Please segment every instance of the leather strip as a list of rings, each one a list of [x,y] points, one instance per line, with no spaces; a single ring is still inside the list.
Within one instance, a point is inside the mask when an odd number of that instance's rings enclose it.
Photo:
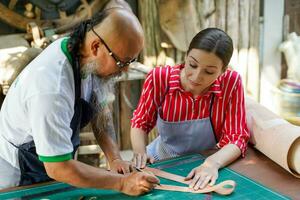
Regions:
[[[191,181],[184,181],[185,177],[174,174],[155,168],[146,167],[145,170],[150,172],[157,176],[167,179],[177,182],[182,183],[188,185],[189,185]]]
[[[216,185],[212,186],[207,185],[204,189],[195,190],[191,188],[187,187],[170,185],[161,184],[156,186],[155,189],[173,191],[185,192],[198,193],[204,193],[215,192],[221,195],[227,195],[231,194],[234,190],[236,185],[235,181],[231,180],[226,180]],[[154,168],[146,167],[144,171],[147,171],[152,173],[157,176],[174,181],[188,185],[189,185],[191,181],[184,181],[185,177],[170,173]]]

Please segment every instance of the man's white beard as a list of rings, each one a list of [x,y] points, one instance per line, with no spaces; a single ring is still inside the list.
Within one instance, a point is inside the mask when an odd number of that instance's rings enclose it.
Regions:
[[[99,66],[100,68],[100,63],[95,60],[91,61],[83,65],[81,69],[81,73],[83,76],[87,76],[91,74],[96,74],[96,70]]]
[[[92,81],[92,88],[93,101],[93,105],[96,110],[97,111],[101,111],[108,103],[112,103],[114,101],[115,97],[114,93],[115,91],[114,86],[115,82],[116,82],[114,78],[101,77],[97,75],[97,68],[101,67],[101,64],[95,60],[89,62],[82,67],[81,72],[83,76],[87,76],[91,75]]]
[[[113,74],[106,76],[102,76],[97,73],[97,68],[101,68],[101,63],[95,60],[93,60],[83,65],[81,69],[81,74],[83,77],[87,76],[91,74],[93,74],[102,79],[108,80],[109,79],[118,79],[118,77],[123,73],[121,72],[117,72]]]
[[[99,77],[94,74],[92,74],[93,88],[93,94],[96,98],[96,102],[94,102],[94,106],[98,112],[99,111],[102,110],[104,107],[115,100],[115,90],[114,86],[116,81],[114,80],[116,79],[107,79]]]

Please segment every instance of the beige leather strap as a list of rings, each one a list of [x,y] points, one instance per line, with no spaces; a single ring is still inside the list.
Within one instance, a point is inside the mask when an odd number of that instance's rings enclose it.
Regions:
[[[196,191],[188,187],[177,186],[171,185],[166,185],[162,184],[155,187],[155,189],[173,191],[187,192],[196,193],[204,193],[215,192],[221,195],[227,195],[231,194],[234,190],[236,185],[235,181],[231,180],[227,180],[213,186],[207,186],[203,189],[196,190]],[[184,178],[186,177],[184,177],[166,172],[155,168],[146,167],[145,170],[150,172],[157,176],[167,179],[171,180],[188,185],[189,185],[190,181],[185,181]]]
[[[168,172],[160,170],[156,168],[154,168],[146,167],[145,170],[148,171],[152,172],[154,175],[167,179],[175,181],[181,183],[189,185],[191,181],[184,181],[185,177],[180,176],[175,174],[172,174]]]
[[[221,195],[228,195],[232,193],[234,191],[236,183],[232,180],[227,180],[213,186],[207,186],[203,189],[195,190],[191,188],[187,187],[178,186],[170,185],[163,185],[165,184],[158,185],[154,188],[157,189],[161,190],[178,191],[183,192],[200,193],[204,193],[215,192]]]

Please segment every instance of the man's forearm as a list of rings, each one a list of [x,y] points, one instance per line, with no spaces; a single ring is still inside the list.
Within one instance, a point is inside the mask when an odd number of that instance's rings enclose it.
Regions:
[[[78,187],[82,187],[107,189],[111,189],[120,191],[122,187],[123,175],[111,173],[103,169],[96,168],[74,160],[70,160],[68,161],[62,162],[48,163],[44,163],[47,172],[50,177],[58,181],[66,183]]]
[[[121,159],[120,154],[118,146],[114,140],[112,139],[115,135],[115,131],[114,130],[112,116],[108,107],[105,107],[92,122],[92,126],[94,134],[98,143],[109,161],[110,162],[116,159]]]
[[[100,146],[105,154],[109,162],[113,162],[112,161],[117,159],[121,159],[121,158],[118,145],[116,143],[110,136],[111,135],[106,134],[102,134],[101,138],[98,142]]]

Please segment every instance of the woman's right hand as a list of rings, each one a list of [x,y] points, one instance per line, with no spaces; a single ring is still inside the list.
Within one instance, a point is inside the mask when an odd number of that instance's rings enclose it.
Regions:
[[[152,163],[150,164],[154,163],[155,159],[153,157],[149,156],[145,153],[135,153],[134,151],[133,160],[132,158],[133,165],[137,168],[142,169],[146,167],[146,163]]]
[[[120,191],[123,193],[128,194],[126,195],[137,196],[146,193],[150,191],[158,184],[159,184],[159,179],[155,176],[151,174],[144,172],[133,172],[127,175],[126,175],[122,178]]]

